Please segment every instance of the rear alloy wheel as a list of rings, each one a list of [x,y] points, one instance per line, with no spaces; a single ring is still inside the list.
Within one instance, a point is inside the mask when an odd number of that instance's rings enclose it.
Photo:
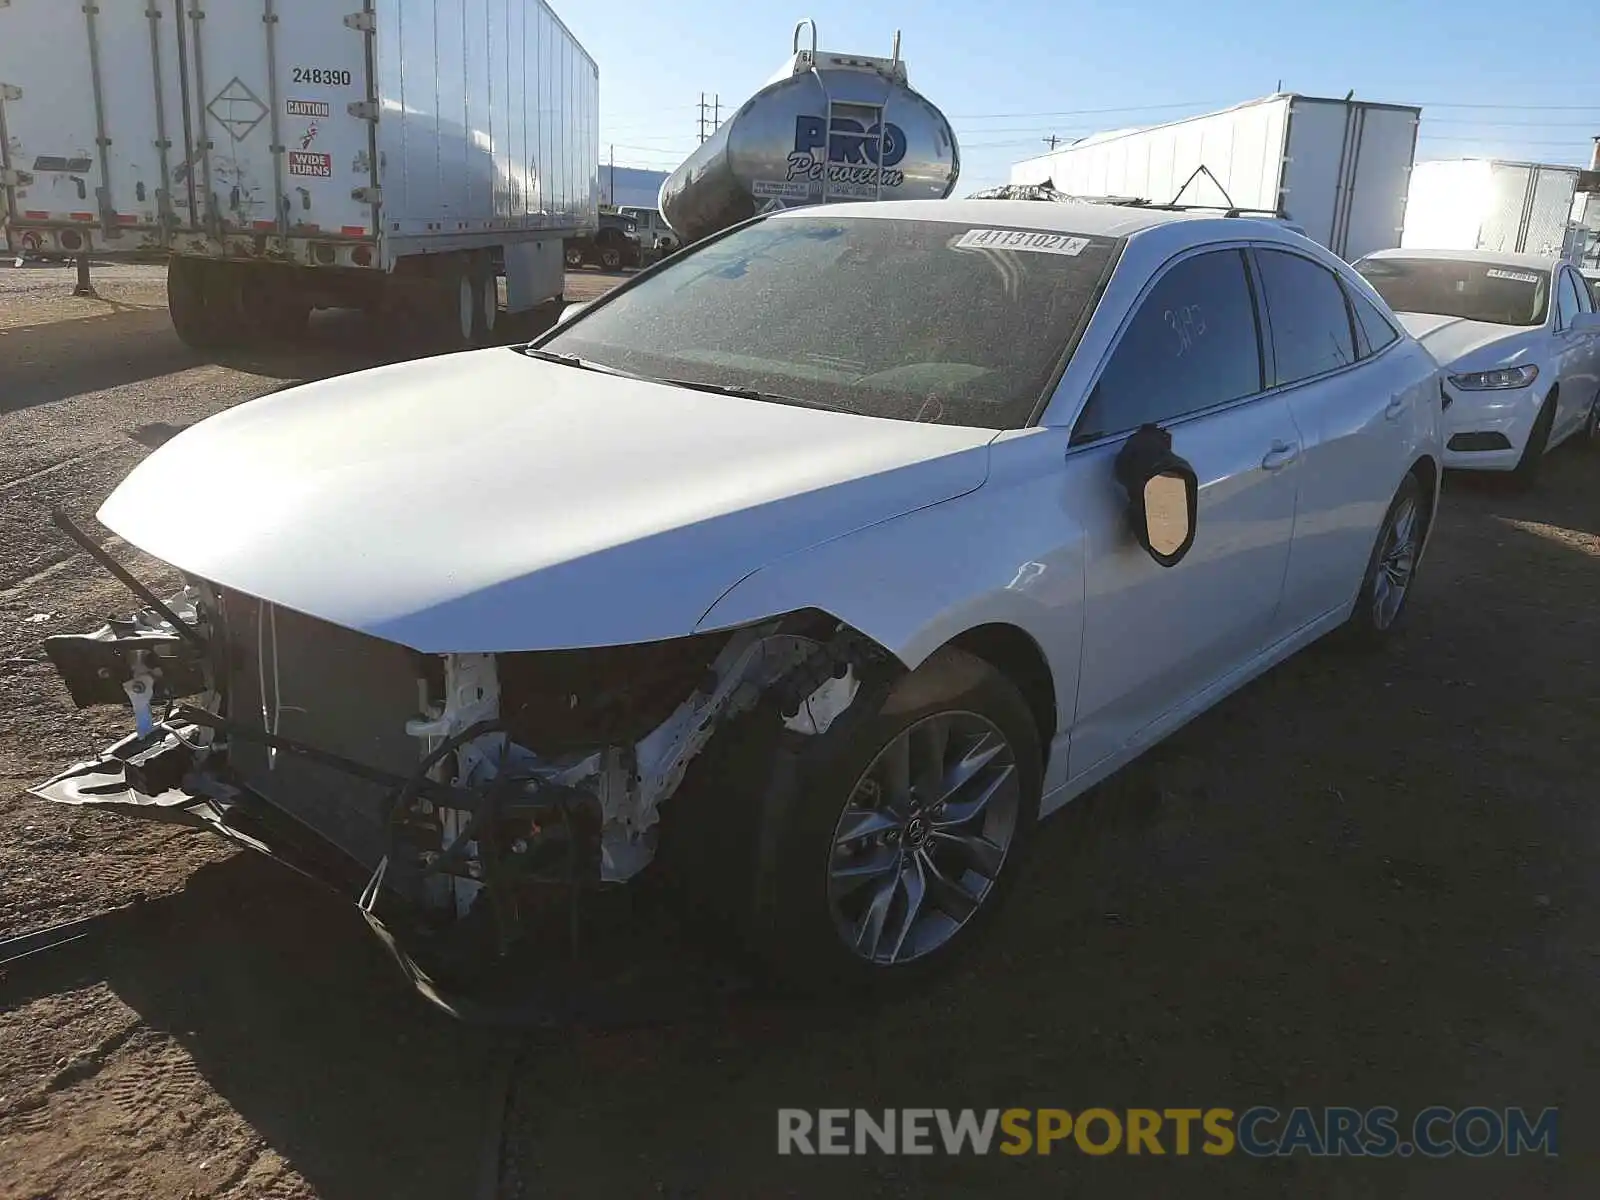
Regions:
[[[622,262],[621,250],[614,246],[606,246],[600,251],[601,264],[605,269],[613,271],[620,269]]]
[[[583,265],[583,254],[580,248],[570,247],[565,248],[564,257],[566,266],[570,269],[577,270]]]
[[[1391,504],[1380,530],[1350,621],[1350,629],[1361,640],[1371,644],[1381,643],[1389,637],[1400,623],[1410,597],[1421,555],[1427,520],[1423,488],[1415,475],[1409,473]]]
[[[958,650],[946,650],[898,681],[882,701],[880,711],[822,735],[814,748],[820,765],[806,776],[803,795],[759,842],[777,847],[778,858],[759,893],[769,907],[756,944],[778,971],[804,987],[824,990],[892,987],[950,962],[994,911],[1014,881],[1035,825],[1041,790],[1042,757],[1037,726],[1019,691],[989,663]]]

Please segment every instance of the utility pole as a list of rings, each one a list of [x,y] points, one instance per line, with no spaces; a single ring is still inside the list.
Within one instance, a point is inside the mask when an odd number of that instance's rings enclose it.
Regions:
[[[609,144],[609,170],[608,174],[609,186],[609,192],[608,203],[614,207],[615,182],[615,171],[614,144]]]
[[[1056,134],[1052,134],[1040,140],[1047,142],[1051,150],[1054,150],[1061,139]]]
[[[714,94],[711,103],[707,102],[704,92],[701,92],[698,106],[699,112],[699,140],[702,144],[712,132],[720,126],[720,94]],[[711,114],[708,118],[708,109]]]

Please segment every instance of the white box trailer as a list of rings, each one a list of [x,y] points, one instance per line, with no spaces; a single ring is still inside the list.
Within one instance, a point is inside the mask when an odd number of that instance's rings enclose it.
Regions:
[[[560,296],[564,237],[596,228],[598,209],[598,72],[594,62],[543,0],[91,0],[0,0],[0,210],[10,251],[168,254],[170,307],[180,335],[199,345],[294,331],[312,305],[399,309],[463,344],[483,337],[497,315],[498,273],[506,275],[508,308],[521,311]]]
[[[1347,260],[1399,244],[1421,110],[1416,107],[1278,93],[1221,111],[1156,126],[1100,133],[1012,167],[1012,184],[1050,184],[1069,195],[1137,197],[1157,204],[1178,203],[1275,211],[1302,228],[1307,235]]]
[[[1575,258],[1581,253],[1583,239],[1576,223],[1582,220],[1586,197],[1577,191],[1581,170],[1574,166],[1476,158],[1428,161],[1418,164],[1412,176],[1402,248],[1492,250]]]

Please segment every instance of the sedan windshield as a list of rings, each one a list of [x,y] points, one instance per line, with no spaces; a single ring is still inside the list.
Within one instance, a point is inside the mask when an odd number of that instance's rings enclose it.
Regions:
[[[803,405],[896,419],[1000,429],[1026,426],[1074,340],[1114,262],[1118,239],[977,227],[963,223],[876,217],[835,218],[820,213],[772,218],[737,230],[644,279],[541,343],[541,348],[641,376]]]
[[[1394,311],[1443,315],[1503,325],[1536,326],[1546,321],[1550,282],[1550,271],[1475,261],[1446,259],[1386,257],[1365,260],[1356,267]]]

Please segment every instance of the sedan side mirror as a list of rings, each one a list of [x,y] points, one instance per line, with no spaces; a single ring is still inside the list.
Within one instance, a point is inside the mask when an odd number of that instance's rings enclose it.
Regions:
[[[1175,566],[1190,551],[1196,535],[1198,488],[1197,474],[1189,463],[1172,452],[1170,432],[1149,423],[1139,428],[1126,442],[1115,460],[1114,473],[1127,495],[1129,516],[1134,536],[1155,561],[1163,567]]]
[[[566,305],[558,315],[556,321],[557,326],[565,324],[577,315],[588,306],[590,302],[574,302]]]
[[[1600,333],[1600,312],[1579,312],[1573,316],[1571,323],[1569,327],[1571,331],[1586,334]]]

